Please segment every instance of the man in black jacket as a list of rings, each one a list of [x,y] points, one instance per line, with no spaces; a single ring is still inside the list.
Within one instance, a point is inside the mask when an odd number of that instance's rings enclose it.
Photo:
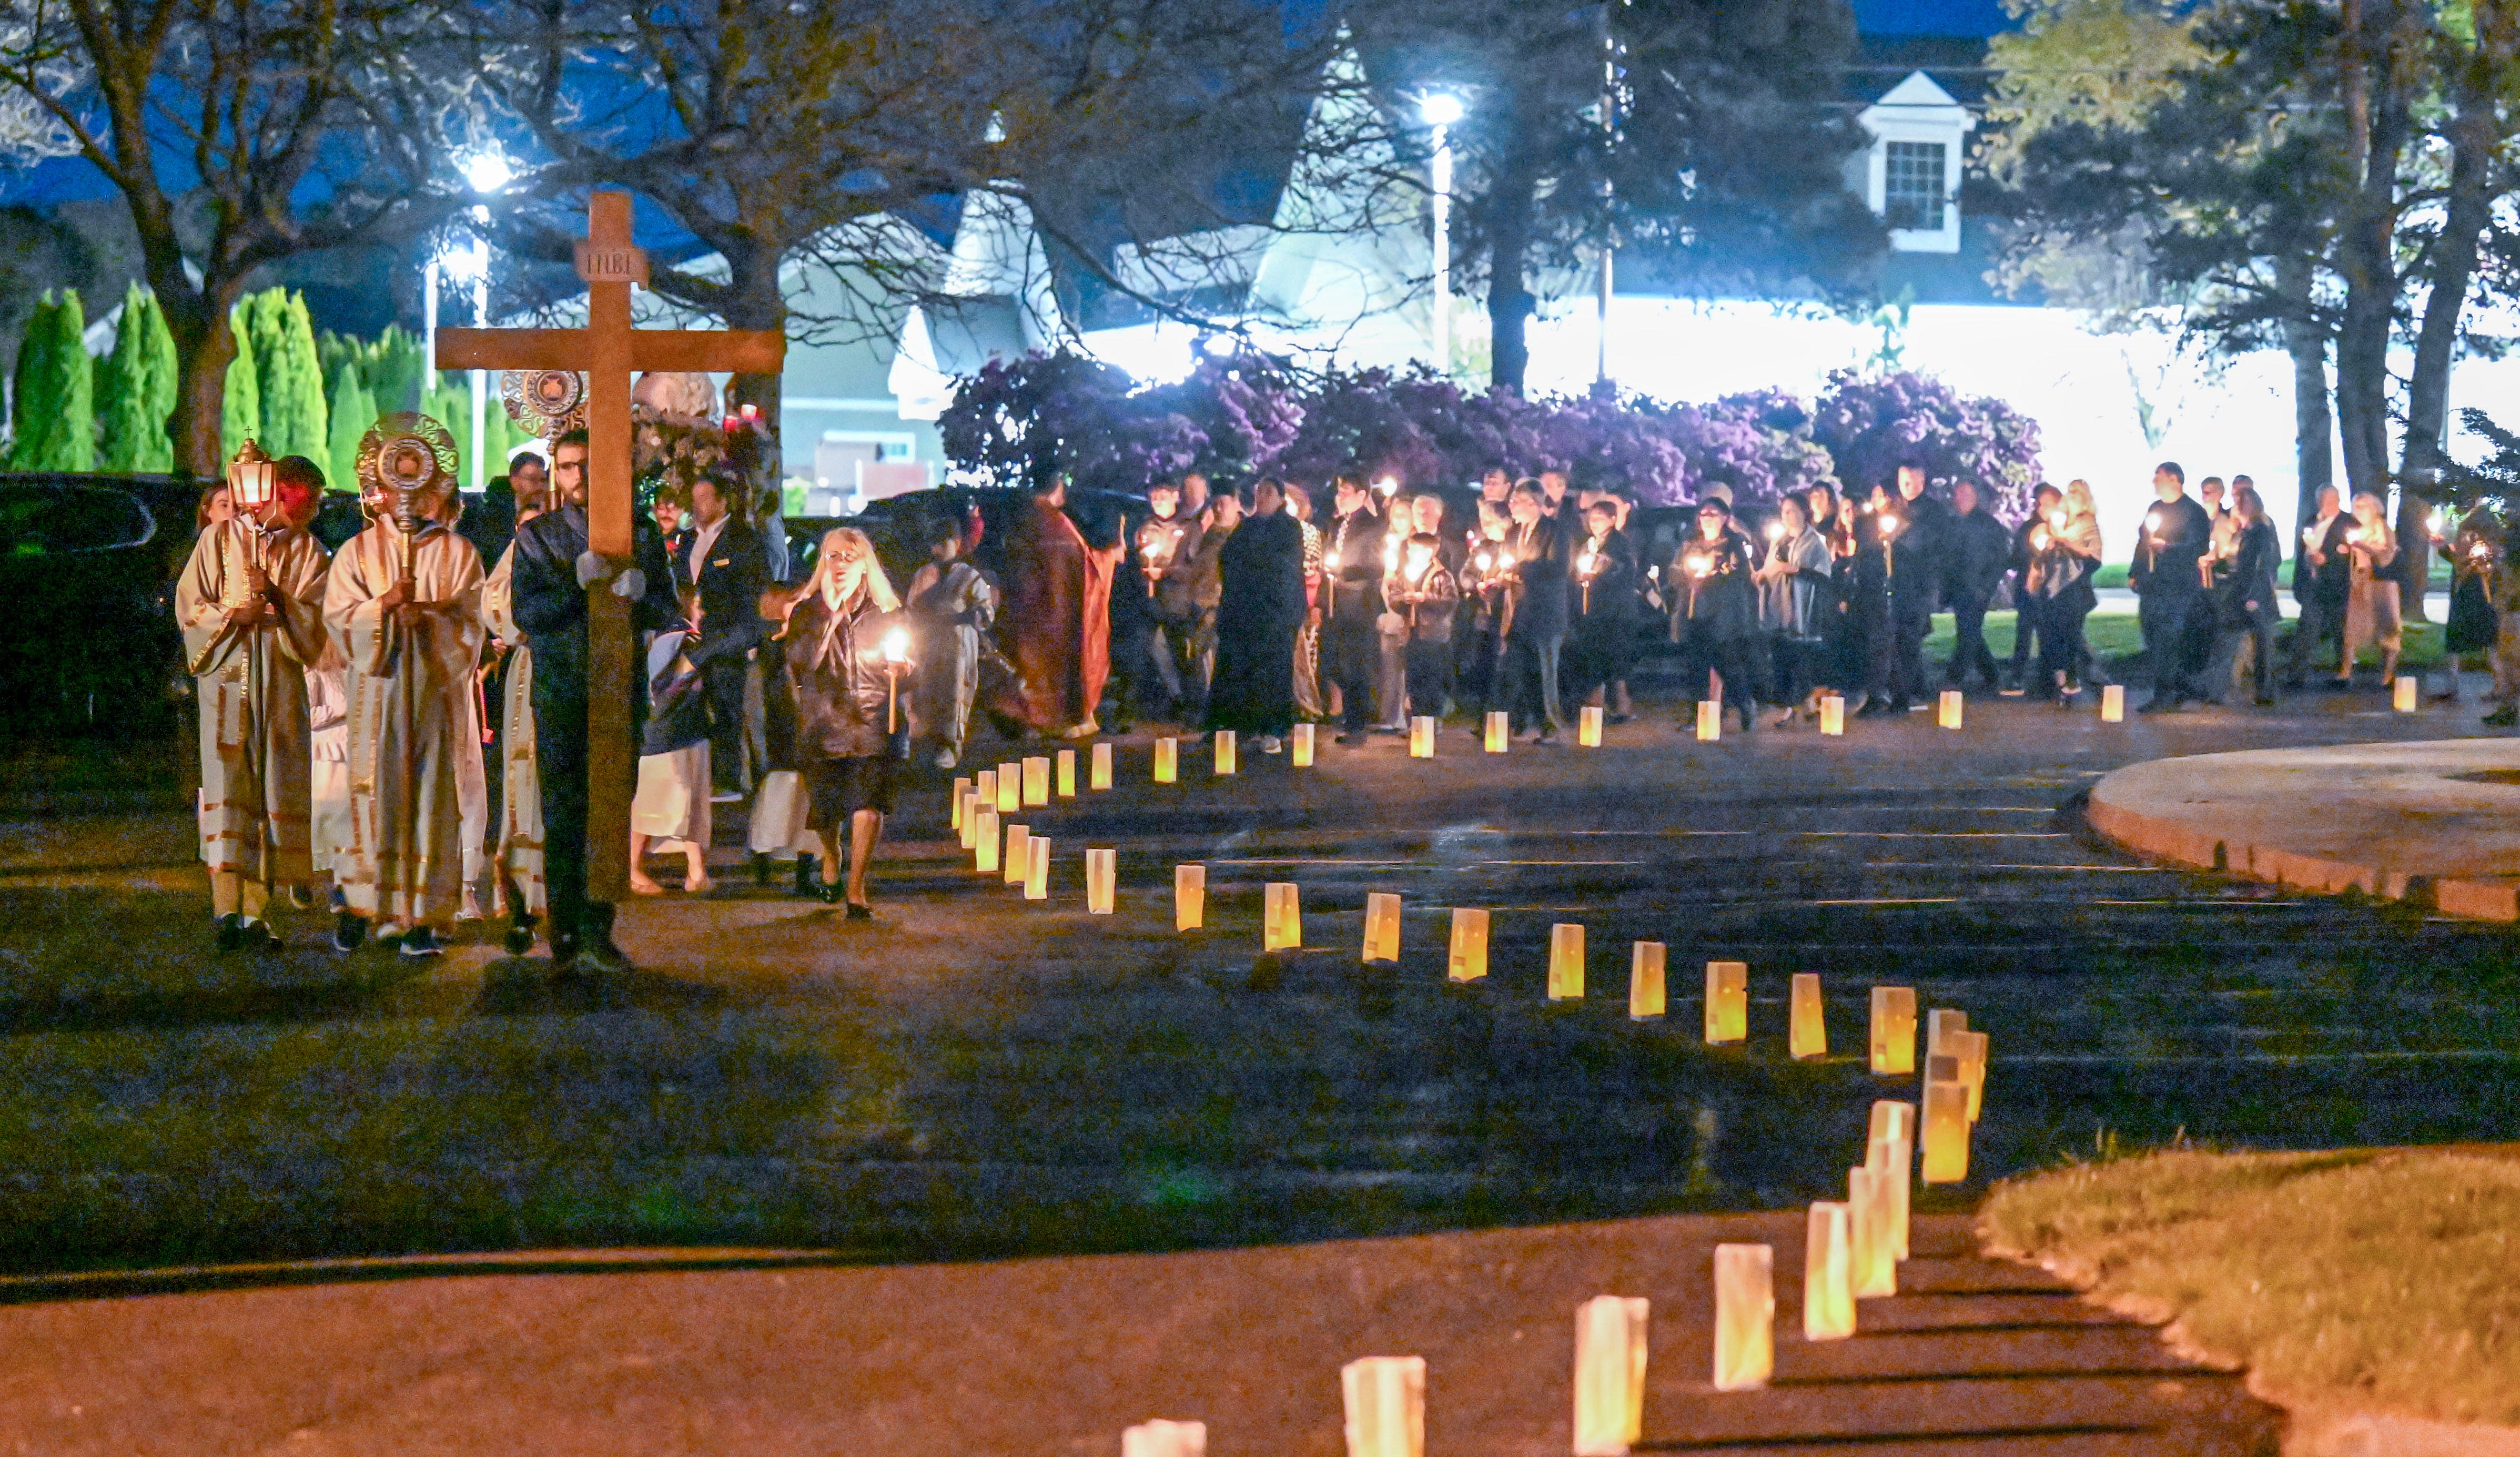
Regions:
[[[659,631],[677,616],[670,565],[652,521],[634,517],[634,558],[627,564],[609,561],[589,550],[585,501],[586,433],[562,434],[554,449],[553,497],[561,508],[534,519],[517,531],[514,568],[515,617],[533,654],[532,701],[544,819],[547,930],[556,969],[565,976],[584,970],[618,971],[629,965],[611,939],[613,906],[586,899],[586,856],[589,787],[589,657],[587,593],[598,584],[631,602],[633,632]],[[635,671],[628,685],[630,730],[620,762],[634,766],[647,708],[646,685]],[[626,803],[632,785],[616,786]]]
[[[2013,543],[2011,534],[1985,508],[1975,483],[1963,479],[1955,484],[1946,540],[1944,597],[1956,618],[1956,641],[1946,682],[1951,688],[1963,688],[1971,671],[1982,674],[1989,689],[2002,687],[1997,665],[1984,638],[1984,618],[2008,568]]]
[[[1325,569],[1328,578],[1322,642],[1326,675],[1338,687],[1342,697],[1339,743],[1360,741],[1372,719],[1380,652],[1377,619],[1383,609],[1380,592],[1385,525],[1373,506],[1372,494],[1359,477],[1340,476],[1333,482],[1337,516],[1325,543]]]
[[[1903,706],[1926,694],[1928,679],[1923,649],[1948,572],[1952,546],[1952,511],[1946,503],[1926,493],[1926,474],[1920,464],[1900,465],[1895,476],[1898,506],[1905,524],[1894,545],[1899,570],[1892,583],[1894,677],[1893,703]]]
[[[693,604],[697,637],[686,653],[704,679],[714,789],[719,799],[741,798],[746,742],[744,703],[747,660],[769,634],[757,609],[762,594],[772,584],[762,533],[730,510],[746,489],[740,473],[718,466],[696,480],[691,489],[692,527],[671,558],[674,591],[680,601]]]
[[[1545,490],[1533,481],[1515,484],[1508,498],[1510,521],[1499,549],[1508,565],[1505,590],[1501,693],[1516,733],[1531,732],[1543,743],[1553,743],[1560,728],[1558,677],[1559,658],[1568,623],[1571,546],[1559,524],[1547,517]]]
[[[2031,512],[2012,531],[2008,569],[2011,573],[2016,620],[2014,644],[2006,668],[2008,685],[2002,691],[2005,696],[2022,696],[2031,690],[2026,680],[2034,637],[2044,638],[2043,604],[2035,600],[2030,588],[2034,533],[2056,529],[2048,518],[2059,511],[2063,495],[2056,486],[2043,481],[2036,488]],[[2036,697],[2053,698],[2053,685],[2045,681],[2045,674]]]
[[[2354,518],[2342,509],[2340,492],[2333,485],[2319,491],[2316,520],[2303,524],[2300,550],[2295,557],[2292,588],[2300,613],[2287,652],[2284,681],[2286,689],[2301,690],[2314,655],[2320,657],[2322,674],[2333,668],[2333,655],[2341,650],[2326,645],[2342,635],[2351,584],[2351,556],[2344,534],[2355,526]]]
[[[2183,470],[2175,462],[2159,464],[2153,480],[2158,500],[2142,519],[2128,580],[2138,597],[2138,618],[2154,688],[2138,712],[2174,711],[2188,699],[2204,696],[2194,678],[2204,664],[2193,649],[2197,615],[2211,611],[2198,564],[2211,542],[2211,520],[2203,507],[2185,495]]]

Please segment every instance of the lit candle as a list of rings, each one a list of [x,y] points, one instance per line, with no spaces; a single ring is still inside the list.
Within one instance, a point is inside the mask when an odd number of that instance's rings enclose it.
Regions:
[[[1746,962],[1709,961],[1705,968],[1704,1033],[1706,1042],[1715,1046],[1746,1042]]]
[[[1448,979],[1455,981],[1466,981],[1484,979],[1487,975],[1490,912],[1484,908],[1458,907],[1453,910],[1448,954]]]
[[[1899,986],[1876,986],[1871,989],[1869,1040],[1870,1071],[1877,1075],[1912,1076],[1914,1070],[1916,1027],[1916,998],[1913,988]]]
[[[905,627],[895,625],[886,630],[880,638],[879,649],[887,678],[887,733],[898,732],[898,676],[908,665],[909,635]]]

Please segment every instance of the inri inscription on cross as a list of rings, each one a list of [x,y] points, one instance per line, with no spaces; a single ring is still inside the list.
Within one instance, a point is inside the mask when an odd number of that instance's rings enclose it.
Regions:
[[[590,194],[588,237],[576,246],[576,270],[588,287],[588,323],[583,329],[440,329],[434,366],[440,369],[570,370],[585,375],[587,387],[587,522],[591,550],[624,565],[634,550],[631,396],[635,374],[647,371],[778,373],[784,363],[785,338],[779,332],[647,330],[633,328],[629,291],[648,282],[648,259],[632,241],[630,194],[600,190]],[[589,589],[589,801],[587,864],[590,898],[613,902],[626,893],[629,812],[636,777],[636,748],[629,736],[631,694],[643,691],[627,602],[611,594],[601,580]]]

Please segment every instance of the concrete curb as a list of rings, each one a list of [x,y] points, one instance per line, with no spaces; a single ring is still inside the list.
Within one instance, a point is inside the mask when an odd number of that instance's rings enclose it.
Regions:
[[[2520,921],[2520,740],[2498,738],[2231,752],[2153,761],[2108,773],[2091,791],[2086,818],[2097,832],[2150,858],[2318,894],[2361,894],[2426,905],[2446,915],[2500,922]]]

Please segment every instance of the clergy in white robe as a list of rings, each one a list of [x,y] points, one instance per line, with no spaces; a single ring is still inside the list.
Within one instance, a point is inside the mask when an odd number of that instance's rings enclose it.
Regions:
[[[454,448],[442,426],[423,417],[389,416],[371,432],[360,452],[363,479],[382,452],[434,449],[437,473],[417,489],[424,515],[409,542],[390,510],[341,549],[335,559],[326,599],[326,624],[347,663],[351,832],[349,880],[342,888],[351,910],[374,923],[380,936],[401,936],[406,955],[434,952],[436,932],[450,926],[462,905],[467,771],[479,772],[474,672],[485,636],[480,608],[483,569],[476,550],[442,522],[454,478]]]
[[[508,655],[501,706],[503,757],[502,811],[493,845],[495,884],[499,907],[514,920],[510,950],[519,955],[531,946],[531,926],[545,911],[542,804],[531,702],[532,654],[515,619],[513,582],[515,549],[512,542],[486,579],[482,597],[484,624]]]
[[[190,669],[197,679],[202,786],[198,816],[202,858],[209,871],[222,948],[277,944],[263,918],[272,889],[307,886],[313,878],[310,716],[305,671],[320,652],[329,557],[320,542],[292,522],[322,487],[276,472],[273,500],[252,519],[241,516],[203,530],[177,584],[176,607]]]

